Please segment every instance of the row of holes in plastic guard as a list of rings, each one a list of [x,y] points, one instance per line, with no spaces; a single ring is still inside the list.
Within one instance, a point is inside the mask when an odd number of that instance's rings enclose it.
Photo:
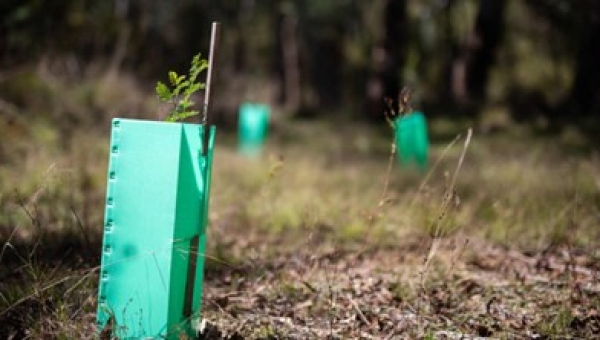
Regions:
[[[113,122],[113,130],[112,141],[113,141],[110,152],[111,154],[111,167],[108,174],[108,193],[106,203],[106,220],[104,228],[105,232],[103,250],[103,256],[110,256],[112,250],[112,246],[110,240],[111,239],[110,235],[114,229],[114,221],[112,217],[112,211],[114,207],[114,201],[111,188],[113,186],[116,179],[116,171],[114,170],[116,161],[115,157],[119,154],[119,149],[117,143],[119,139],[120,121],[115,119]],[[106,268],[102,268],[100,275],[102,281],[106,282],[110,278]],[[103,293],[99,298],[99,302],[103,303],[106,299]]]

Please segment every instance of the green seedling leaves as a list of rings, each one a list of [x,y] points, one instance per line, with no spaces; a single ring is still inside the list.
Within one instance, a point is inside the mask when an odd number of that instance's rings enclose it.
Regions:
[[[156,94],[160,101],[171,104],[171,108],[167,116],[166,121],[172,122],[182,120],[199,114],[200,112],[192,109],[195,103],[190,99],[193,94],[205,88],[205,84],[197,81],[198,75],[203,71],[208,68],[208,61],[201,58],[201,54],[199,53],[193,57],[190,68],[189,75],[180,75],[173,71],[168,71],[168,76],[171,87],[159,81],[156,86]]]
[[[172,96],[172,94],[168,86],[163,83],[159,81],[156,86],[156,90],[155,90],[158,97],[161,101],[169,101]]]
[[[174,71],[169,71],[168,76],[169,76],[169,80],[172,86],[177,86],[181,84],[182,82],[186,77],[186,75],[182,75],[180,76]]]
[[[176,86],[177,84],[177,73],[173,71],[169,71],[168,76],[169,76],[169,80],[171,84],[171,85]]]

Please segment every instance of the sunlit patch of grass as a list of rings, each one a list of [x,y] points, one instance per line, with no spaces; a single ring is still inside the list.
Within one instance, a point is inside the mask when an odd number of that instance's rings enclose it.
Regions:
[[[361,155],[353,143],[342,143],[353,138],[343,134],[319,134],[313,138],[303,135],[303,130],[292,132],[299,141],[267,146],[261,159],[246,159],[237,154],[231,145],[223,145],[217,149],[214,172],[213,213],[237,205],[243,207],[249,222],[276,232],[289,232],[300,226],[319,224],[332,226],[342,234],[360,234],[359,230],[380,229],[401,234],[409,230],[427,233],[427,229],[438,217],[448,182],[461,152],[460,146],[454,146],[444,156],[427,183],[423,183],[424,176],[395,164],[389,180],[390,187],[387,203],[379,210],[377,206],[385,180],[387,137],[380,130],[365,128],[360,130],[362,135],[381,142],[373,143],[379,151],[373,151],[371,156]],[[565,153],[552,141],[527,137],[480,136],[475,132],[456,182],[456,198],[445,217],[443,232],[447,235],[460,231],[489,238],[498,242],[539,249],[549,244],[565,241],[567,236],[575,243],[585,245],[599,237],[595,231],[598,175],[593,171],[599,160]],[[283,155],[281,167],[275,175],[269,178],[269,169],[278,160],[278,155]],[[447,144],[439,144],[432,147],[432,162],[439,157]],[[368,217],[377,210],[377,223],[370,223]],[[578,234],[571,236],[572,225],[577,225]]]
[[[474,166],[466,167],[459,186],[470,195],[464,198],[465,205],[470,206],[471,214],[470,219],[473,224],[485,227],[488,235],[498,242],[517,242],[523,246],[527,244],[539,247],[549,243],[562,232],[567,234],[568,226],[574,224],[588,236],[590,232],[597,237],[594,231],[594,203],[598,195],[592,184],[594,173],[586,169],[585,164],[576,156],[568,156],[550,148],[551,144],[529,141],[513,145],[508,143],[500,150],[491,143],[485,145],[483,140],[480,147],[486,147],[486,152],[473,156]]]
[[[43,138],[39,139],[31,138],[28,145],[20,154],[11,156],[12,166],[0,168],[0,182],[1,200],[3,213],[0,217],[0,227],[10,229],[15,226],[18,230],[18,235],[26,239],[36,233],[35,229],[40,227],[49,232],[72,229],[77,230],[81,228],[87,229],[100,224],[103,217],[102,205],[105,188],[107,147],[104,139],[95,135],[77,134],[78,143],[69,146],[65,149],[58,138],[53,142]]]

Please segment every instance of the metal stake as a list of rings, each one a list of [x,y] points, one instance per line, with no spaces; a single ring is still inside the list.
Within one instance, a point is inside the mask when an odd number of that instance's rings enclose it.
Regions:
[[[212,78],[215,71],[214,69],[215,65],[216,52],[218,47],[218,42],[220,34],[220,23],[216,22],[212,22],[212,26],[209,57],[208,64],[208,69],[207,73],[205,93],[202,120],[202,125],[206,126],[208,118],[209,102],[210,104]]]
[[[212,25],[210,47],[207,76],[206,80],[206,84],[203,108],[202,120],[201,125],[202,123],[204,132],[203,134],[203,154],[206,155],[208,148],[208,142],[210,134],[208,126],[208,117],[209,105],[211,97],[211,92],[212,78],[214,73],[216,54],[218,46],[220,33],[220,22],[213,22]]]

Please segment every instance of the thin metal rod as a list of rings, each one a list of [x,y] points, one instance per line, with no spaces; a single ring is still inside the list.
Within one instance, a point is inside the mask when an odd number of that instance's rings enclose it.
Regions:
[[[205,127],[205,132],[207,127],[209,106],[211,95],[211,90],[212,78],[215,71],[214,69],[215,65],[216,52],[218,47],[220,32],[220,22],[213,22],[212,25],[209,58],[208,63],[208,67],[205,92],[202,119],[202,123]]]
[[[197,263],[199,243],[199,235],[194,235],[190,242],[190,249],[186,283],[185,290],[185,294],[183,310],[183,315],[186,317],[192,317],[193,312],[193,298],[195,285],[195,281],[197,269]]]

